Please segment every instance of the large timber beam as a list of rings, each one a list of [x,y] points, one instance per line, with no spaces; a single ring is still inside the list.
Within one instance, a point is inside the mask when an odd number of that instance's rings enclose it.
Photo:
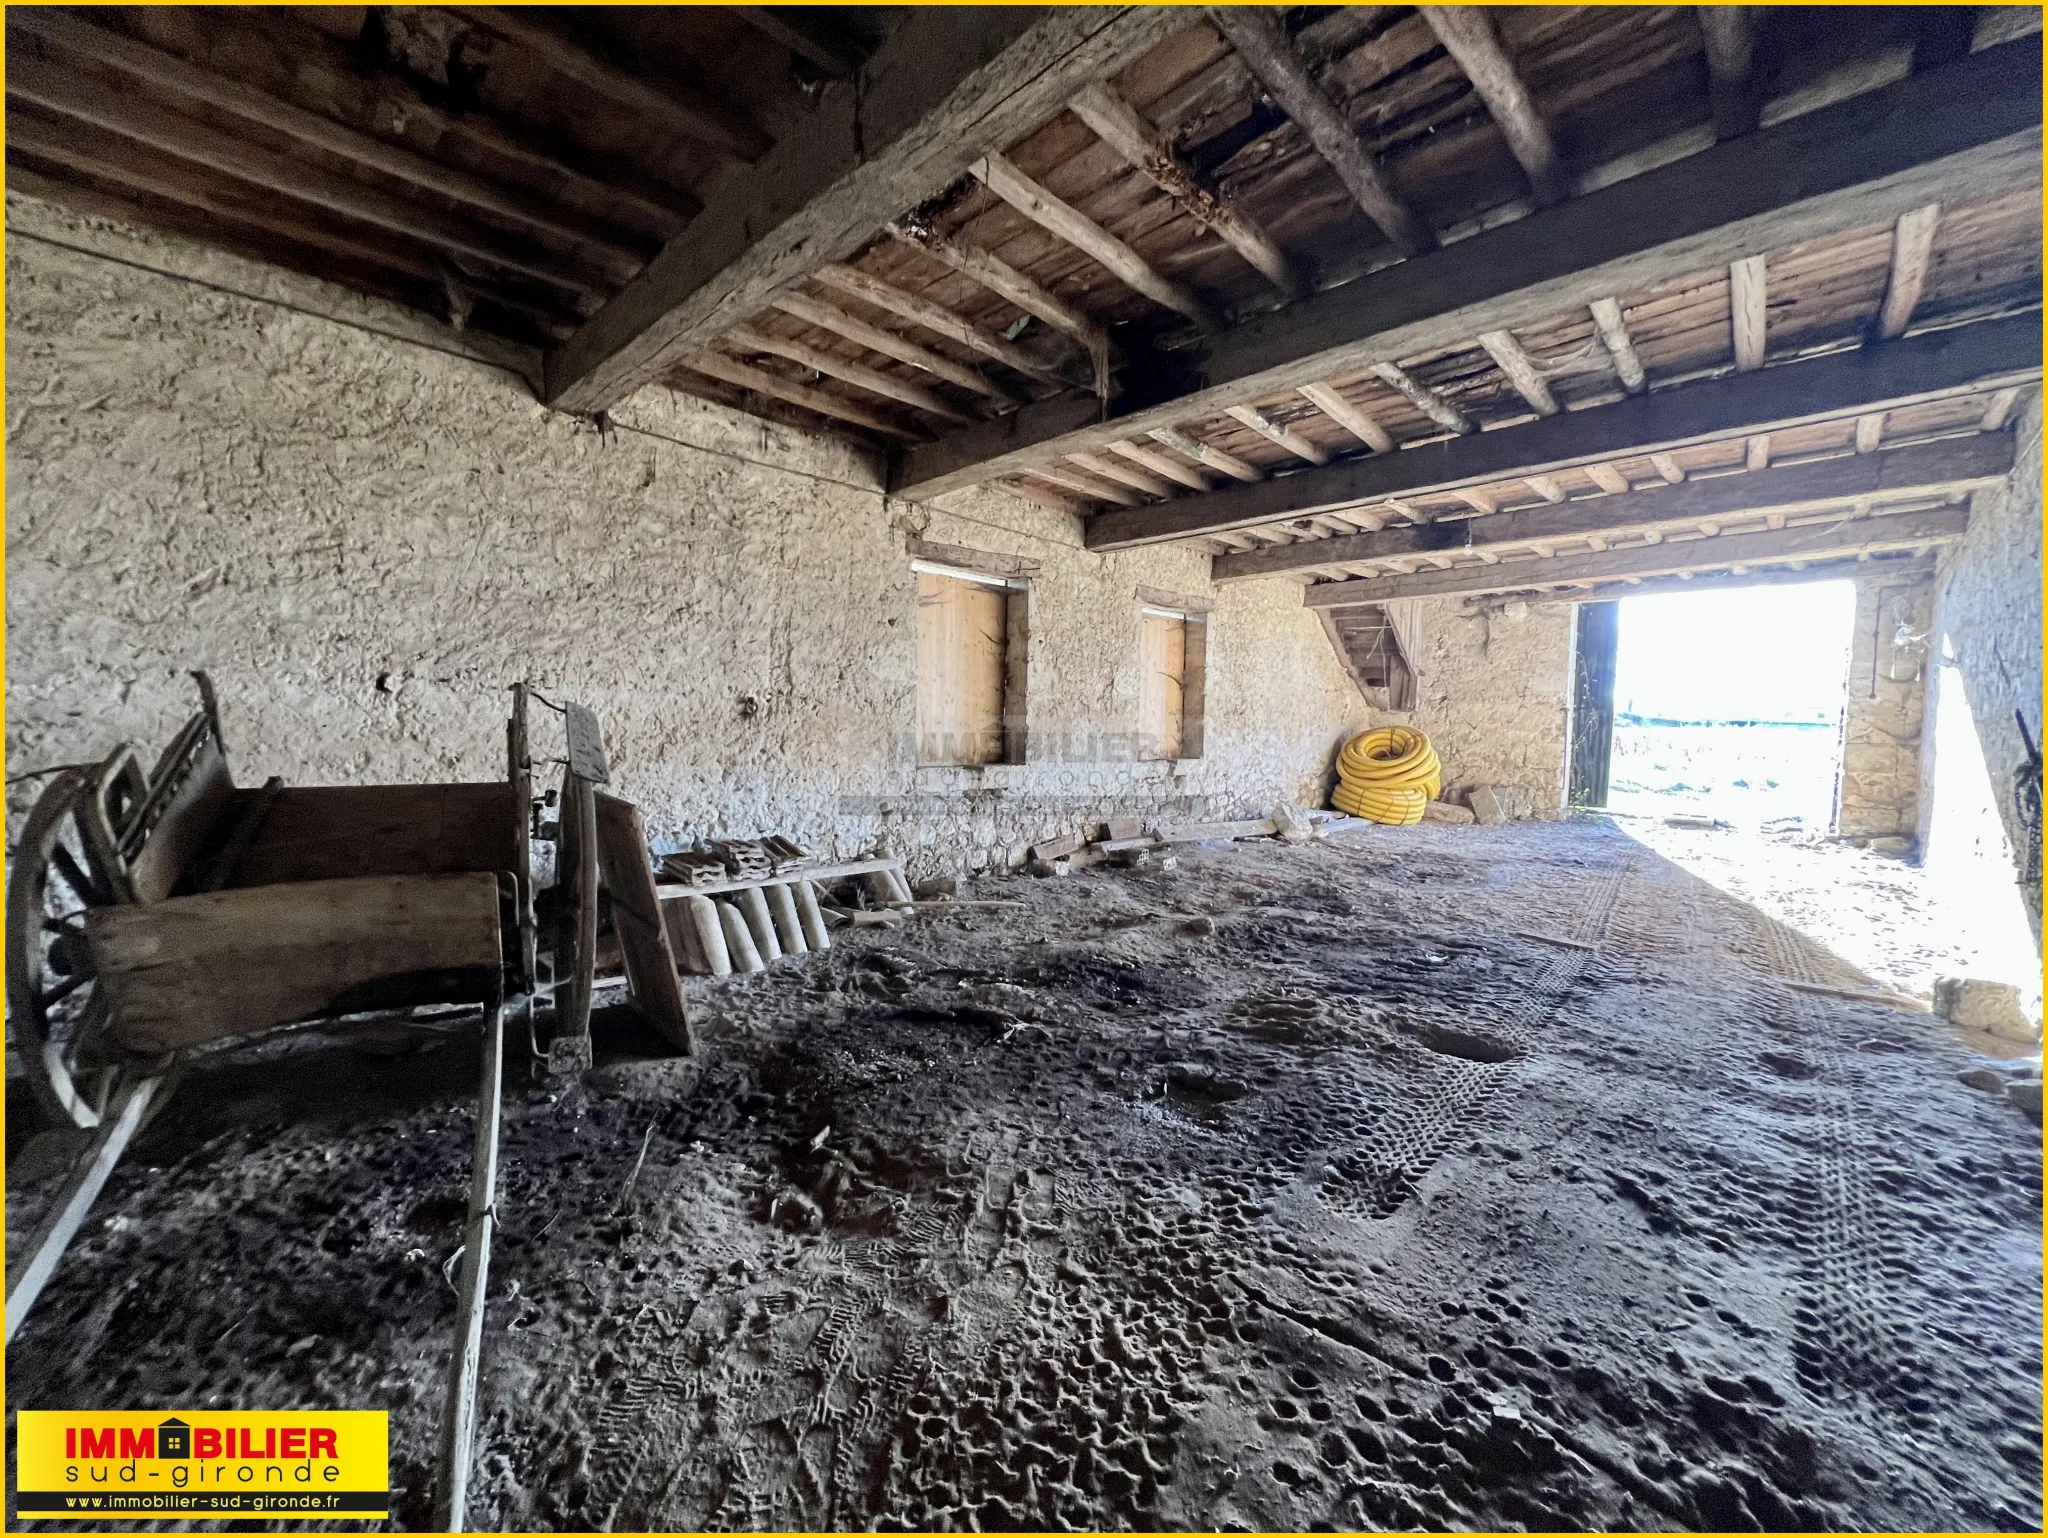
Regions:
[[[1732,474],[1467,519],[1411,525],[1218,556],[1212,562],[1212,580],[1222,583],[1327,567],[1367,564],[1414,555],[1587,538],[1617,538],[1741,517],[1807,513],[1834,503],[1969,491],[1998,483],[2011,469],[2014,457],[2012,434],[2004,432],[1938,440],[1870,454],[1855,454],[1756,473]]]
[[[1297,516],[1433,492],[1449,492],[1626,456],[1648,455],[1745,432],[1757,433],[2035,380],[2041,372],[2041,319],[2032,314],[1951,328],[1658,392],[1379,456],[1355,459],[1149,507],[1104,514],[1090,520],[1085,536],[1088,549],[1106,550],[1257,526]]]
[[[1826,559],[1910,549],[1953,541],[1967,532],[1969,509],[1957,506],[1838,520],[1754,533],[1712,536],[1589,554],[1420,571],[1400,576],[1315,584],[1303,590],[1305,606],[1326,609],[1415,598],[1436,598],[1529,590],[1607,580]]]
[[[1176,371],[1205,383],[1189,394],[1095,421],[1094,401],[1057,397],[902,453],[892,471],[892,492],[920,500],[1110,441],[1192,421],[1238,404],[1441,349],[1469,346],[1481,332],[1533,325],[1602,299],[1783,247],[1889,221],[1928,202],[1958,203],[2041,185],[2041,59],[2037,39],[2027,38],[1756,132],[1392,266],[1176,351]]]
[[[1059,111],[1085,85],[1123,68],[1190,18],[1168,7],[1129,6],[1034,8],[947,6],[914,9],[854,80],[827,85],[814,108],[755,167],[730,167],[696,220],[546,361],[546,400],[560,410],[589,413],[611,405],[766,307],[772,294],[822,265],[849,258],[887,223],[958,180],[977,159],[1004,148]]]

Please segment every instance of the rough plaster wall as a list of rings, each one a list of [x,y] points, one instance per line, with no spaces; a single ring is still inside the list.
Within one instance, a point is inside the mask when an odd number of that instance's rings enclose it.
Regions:
[[[2042,729],[2042,404],[2036,389],[2016,420],[2017,452],[2014,467],[2003,486],[1974,495],[1967,535],[1943,551],[1937,575],[1931,658],[1937,674],[1930,692],[1929,719],[1937,715],[1944,692],[1959,690],[1965,699],[1988,777],[1988,795],[2004,837],[2003,857],[1985,851],[1984,863],[2005,866],[1984,873],[1992,881],[2014,880],[2013,855],[2028,839],[2017,818],[2012,797],[2014,774],[2027,754],[2013,713],[2022,711],[2038,745]],[[1931,846],[1944,840],[1942,820],[1932,816],[1933,802],[1941,799],[1943,765],[1940,759],[1922,766],[1935,788],[1921,832]],[[2038,944],[2041,931],[2041,890],[2038,878],[2024,892],[2024,906]],[[1990,844],[1951,820],[1949,831],[1970,844]],[[1931,728],[1925,733],[1930,757],[1937,735]],[[1946,852],[1929,847],[1930,860],[1946,858]]]
[[[1513,612],[1467,611],[1459,599],[1417,603],[1415,662],[1420,673],[1416,710],[1408,714],[1382,713],[1379,719],[1412,723],[1427,733],[1443,761],[1445,797],[1456,799],[1475,784],[1510,787],[1520,812],[1552,811],[1563,806],[1573,608],[1560,604],[1514,606]]]
[[[967,492],[931,509],[888,501],[860,452],[655,390],[624,403],[611,434],[542,411],[515,376],[320,318],[22,239],[8,243],[9,771],[98,757],[123,738],[153,752],[194,706],[186,668],[213,672],[238,780],[304,783],[500,777],[506,686],[517,678],[591,706],[605,725],[618,787],[644,804],[656,840],[782,831],[846,854],[886,837],[924,870],[971,865],[1090,816],[1123,809],[1245,814],[1318,793],[1335,747],[1366,711],[1292,584],[1209,589],[1202,557],[1169,547],[1096,558],[1082,549],[1072,520],[997,493]],[[906,552],[911,534],[1039,562],[1032,598],[1030,764],[984,773],[914,765],[915,589]],[[1130,763],[1138,700],[1136,588],[1141,584],[1212,600],[1206,758],[1180,766]],[[422,331],[417,318],[223,255],[10,197],[9,225],[406,335]],[[21,816],[34,786],[10,791],[10,818]]]
[[[1846,684],[1841,772],[1838,783],[1836,832],[1846,837],[1914,836],[1918,830],[1922,727],[1926,708],[1925,668],[1934,597],[1932,578],[1875,574],[1858,579]]]

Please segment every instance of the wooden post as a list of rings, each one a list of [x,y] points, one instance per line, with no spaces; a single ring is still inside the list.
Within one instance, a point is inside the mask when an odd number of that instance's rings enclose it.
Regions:
[[[812,951],[823,951],[830,949],[830,939],[819,905],[816,889],[809,880],[800,880],[792,883],[796,905],[807,943]]]
[[[475,1441],[475,1402],[480,1368],[491,1245],[495,1224],[495,1183],[502,1104],[502,1058],[504,1005],[492,1006],[483,1028],[483,1059],[467,1223],[465,1229],[454,1351],[443,1418],[436,1528],[451,1532],[467,1530],[468,1486]]]
[[[6,1305],[5,1341],[11,1344],[126,1149],[140,1127],[148,1109],[163,1084],[162,1076],[149,1076],[133,1083],[115,1116],[103,1119],[98,1131],[25,1250],[26,1263],[9,1277]]]
[[[755,944],[746,920],[731,902],[719,902],[715,904],[730,956],[731,970],[737,972],[756,972],[765,970],[765,964]]]
[[[783,952],[792,955],[806,954],[809,948],[800,921],[790,884],[773,884],[764,889],[766,905],[772,917],[774,929]]]

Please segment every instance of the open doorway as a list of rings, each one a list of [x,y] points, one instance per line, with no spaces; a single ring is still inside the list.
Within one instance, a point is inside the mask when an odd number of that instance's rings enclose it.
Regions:
[[[1705,817],[1738,826],[1831,830],[1842,761],[1842,729],[1856,602],[1855,586],[1846,580],[1646,596],[1586,608],[1579,627],[1580,720],[1597,722],[1599,674],[1610,677],[1611,730],[1604,776],[1591,761],[1574,767],[1573,782],[1581,803],[1639,815]],[[1589,756],[1602,748],[1597,729],[1574,735],[1574,748]]]

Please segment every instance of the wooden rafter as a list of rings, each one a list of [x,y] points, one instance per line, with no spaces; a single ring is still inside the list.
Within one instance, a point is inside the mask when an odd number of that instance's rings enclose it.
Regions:
[[[596,412],[662,375],[666,359],[694,353],[825,263],[844,261],[857,253],[885,223],[950,186],[981,156],[1003,148],[1056,113],[1082,85],[1124,67],[1186,21],[1166,7],[1032,8],[937,6],[911,8],[852,81],[827,83],[813,110],[747,175],[726,177],[702,214],[547,360],[547,401],[560,410]]]
[[[774,142],[752,118],[693,83],[669,78],[656,84],[611,58],[596,45],[569,32],[535,7],[463,7],[450,9],[479,28],[534,55],[555,72],[636,112],[746,163],[758,162]]]
[[[1242,482],[1251,483],[1265,480],[1264,472],[1248,462],[1216,446],[1189,437],[1171,428],[1154,428],[1148,434],[1154,440],[1193,460]]]
[[[1442,598],[1604,580],[1722,569],[1734,564],[1766,565],[1913,549],[1960,539],[1968,527],[1966,507],[1942,507],[1786,527],[1778,530],[1674,540],[1583,555],[1463,566],[1405,576],[1315,584],[1302,590],[1307,607],[1333,608],[1419,597]]]
[[[1716,137],[1722,140],[1733,139],[1756,129],[1763,98],[1753,79],[1754,44],[1752,7],[1741,5],[1698,6],[1697,10],[1708,64],[1710,99]]]
[[[1978,393],[2039,379],[2042,337],[2036,317],[2024,316],[1937,331],[1633,397],[1594,409],[1560,414],[1399,453],[1350,459],[1263,482],[1180,499],[1169,506],[1095,520],[1086,532],[1089,548],[1109,549],[1265,524],[1309,512],[1363,505],[1555,471],[1597,460],[1644,456],[1735,435],[1847,417],[1922,401]]]
[[[1283,31],[1275,13],[1257,6],[1212,6],[1208,17],[1253,75],[1331,167],[1359,207],[1400,249],[1414,255],[1435,245],[1435,235],[1393,190],[1353,126],[1307,67]]]
[[[1101,139],[1184,208],[1192,218],[1218,236],[1289,298],[1300,298],[1309,291],[1305,278],[1267,232],[1251,217],[1189,166],[1165,136],[1103,81],[1093,82],[1070,102],[1071,110]]]
[[[1478,338],[1481,345],[1533,410],[1544,417],[1557,414],[1559,407],[1540,367],[1508,330],[1500,329],[1481,333]]]
[[[975,370],[870,323],[809,294],[790,292],[774,295],[770,301],[772,307],[815,326],[833,332],[870,349],[919,368],[960,387],[999,401],[1010,398]]]
[[[1476,432],[1476,425],[1438,392],[1415,378],[1397,364],[1389,361],[1373,364],[1373,372],[1402,395],[1429,419],[1448,431],[1462,435]]]
[[[1298,386],[1298,393],[1357,438],[1375,453],[1392,452],[1398,445],[1383,426],[1367,412],[1326,383],[1315,382]]]
[[[1055,465],[1034,469],[1027,473],[1096,501],[1107,501],[1126,507],[1144,506],[1144,499],[1119,483],[1087,475],[1071,465]]]
[[[1240,423],[1296,457],[1316,465],[1330,463],[1331,456],[1327,450],[1289,428],[1276,423],[1254,408],[1241,406],[1228,408],[1227,414]]]
[[[1889,340],[1904,334],[1919,303],[1930,266],[1933,241],[1941,215],[1941,204],[1931,203],[1902,214],[1895,223],[1887,286],[1879,313],[1878,335]]]
[[[1485,103],[1514,156],[1527,175],[1535,202],[1541,208],[1561,201],[1566,193],[1565,179],[1552,133],[1501,42],[1489,7],[1466,5],[1429,5],[1421,8],[1425,18]]]
[[[1857,417],[1853,442],[1854,451],[1860,455],[1874,454],[1881,446],[1887,413],[1873,412]]]
[[[1384,529],[1377,533],[1339,537],[1215,561],[1211,580],[1223,583],[1446,549],[1458,551],[1590,538],[1623,539],[1657,529],[1666,533],[1770,513],[1798,515],[1874,497],[1936,496],[1995,485],[2011,470],[2015,453],[2010,434],[1980,434],[1891,449],[1875,456],[1846,456],[1753,474],[1732,475],[1478,517],[1463,521]]]
[[[1744,372],[1763,368],[1767,349],[1767,281],[1765,256],[1758,254],[1735,261],[1729,266],[1729,280],[1732,346],[1736,368]]]
[[[724,340],[738,349],[780,356],[813,370],[951,422],[962,423],[974,420],[940,396],[922,386],[825,352],[795,340],[766,333],[751,327],[734,327]]]
[[[803,59],[827,76],[841,78],[852,75],[857,63],[847,49],[836,40],[826,37],[816,25],[801,25],[777,8],[762,6],[733,6],[733,12],[761,34]]]
[[[1632,489],[1627,477],[1612,463],[1597,462],[1584,466],[1585,472],[1601,490],[1611,495],[1626,493]]]
[[[576,294],[595,294],[601,286],[562,259],[524,252],[453,217],[384,192],[354,178],[276,153],[165,109],[136,94],[115,92],[45,62],[17,56],[7,61],[7,93],[63,116],[86,122],[220,174],[400,234],[489,267],[526,276]]]
[[[917,435],[900,424],[839,395],[789,379],[710,349],[692,356],[684,367],[725,383],[788,402],[817,414],[846,422],[890,438],[915,441]]]
[[[1025,217],[1077,249],[1108,270],[1129,287],[1210,331],[1221,330],[1223,322],[1217,311],[1185,285],[1163,275],[1129,245],[1029,177],[1001,154],[990,154],[970,166],[971,174]]]
[[[1213,483],[1199,468],[1130,440],[1118,440],[1106,446],[1111,452],[1189,489],[1203,493],[1213,488]]]
[[[1589,307],[1602,342],[1612,361],[1618,377],[1628,394],[1640,394],[1647,386],[1646,374],[1635,348],[1619,302],[1610,296],[1592,300]]]
[[[892,237],[978,283],[1077,342],[1092,355],[1106,356],[1110,346],[1106,328],[1068,301],[993,254],[948,237],[927,223],[907,219],[890,222],[886,230]]]
[[[593,235],[585,222],[572,223],[551,215],[536,202],[475,175],[288,103],[239,81],[229,79],[57,9],[39,6],[16,9],[7,23],[71,54],[99,63],[408,184],[437,194],[572,247],[616,281],[625,281],[644,264],[644,256]]]
[[[1090,473],[1152,496],[1165,498],[1174,495],[1174,487],[1165,480],[1115,456],[1078,452],[1067,456],[1069,462]]]
[[[899,316],[1030,376],[1055,384],[1066,382],[1058,370],[1038,355],[928,299],[899,288],[860,269],[840,263],[828,263],[812,274],[821,282]]]
[[[961,430],[901,456],[890,469],[894,493],[920,500],[1018,469],[1035,459],[1201,418],[1243,401],[1277,396],[1308,382],[1365,373],[1375,362],[1455,349],[1484,329],[1537,325],[1599,298],[1635,292],[1755,253],[1863,229],[1939,197],[1961,204],[2040,187],[2041,55],[2035,39],[1991,46],[1946,69],[1902,80],[1647,171],[1324,292],[1214,338],[1195,338],[1175,350],[1175,370],[1201,384],[1167,400],[1104,416],[1094,400],[1064,396],[1029,405],[1000,424]]]

